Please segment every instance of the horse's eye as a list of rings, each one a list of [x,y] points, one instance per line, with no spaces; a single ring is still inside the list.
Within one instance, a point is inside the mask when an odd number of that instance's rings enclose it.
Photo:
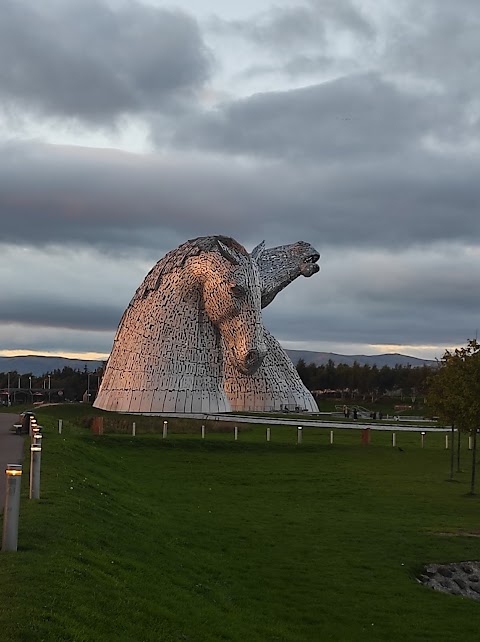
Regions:
[[[246,293],[244,288],[242,286],[238,285],[232,285],[231,288],[231,293],[234,297],[239,298],[240,298],[244,297]]]

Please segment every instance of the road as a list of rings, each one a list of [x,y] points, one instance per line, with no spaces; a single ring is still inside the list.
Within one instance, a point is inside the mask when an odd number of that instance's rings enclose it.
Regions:
[[[5,493],[5,471],[7,464],[18,464],[22,463],[23,457],[23,446],[24,438],[9,431],[11,427],[18,419],[18,414],[8,414],[0,413],[0,513],[3,513]]]

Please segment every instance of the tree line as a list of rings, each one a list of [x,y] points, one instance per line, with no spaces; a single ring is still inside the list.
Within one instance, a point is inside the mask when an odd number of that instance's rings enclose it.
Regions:
[[[9,388],[12,392],[10,396],[11,402],[23,403],[23,402],[52,400],[79,401],[83,400],[87,392],[91,393],[90,400],[92,402],[97,391],[102,371],[102,367],[90,373],[85,366],[85,370],[75,369],[67,366],[62,369],[56,369],[37,376],[30,373],[20,373],[13,371],[6,373],[0,373],[0,390],[2,403],[6,403],[8,396],[5,391]]]
[[[336,364],[330,359],[326,364],[316,365],[312,363],[308,364],[301,358],[297,363],[296,368],[305,386],[311,391],[326,394],[329,390],[332,395],[355,398],[356,396],[369,397],[373,400],[389,393],[413,397],[425,395],[428,387],[429,380],[435,370],[433,366],[425,366],[417,367],[397,365],[393,367],[385,366],[379,368],[375,365],[361,365],[356,361],[352,365],[344,364]]]
[[[356,362],[352,365],[342,364],[337,365],[331,360],[322,365],[308,364],[301,358],[295,366],[305,386],[312,391],[350,398],[362,397],[374,400],[388,393],[411,397],[426,395],[429,379],[435,369],[427,366],[417,367],[396,365],[395,367],[384,366],[379,368],[375,365],[361,365]],[[88,389],[93,397],[97,390],[103,368],[90,372],[65,366],[62,370],[56,369],[37,376],[30,373],[19,374],[18,372],[0,373],[0,390],[6,390],[10,381],[10,388],[32,389],[38,398],[49,396],[48,390],[61,390],[64,400],[81,401]],[[28,392],[18,396],[17,401],[27,401]]]

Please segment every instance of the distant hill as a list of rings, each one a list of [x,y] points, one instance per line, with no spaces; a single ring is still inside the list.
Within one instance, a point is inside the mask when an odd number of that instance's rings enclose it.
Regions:
[[[437,361],[421,359],[400,354],[360,355],[343,355],[332,353],[295,350],[286,350],[287,353],[295,366],[299,359],[303,359],[307,364],[312,363],[316,365],[326,364],[331,359],[336,365],[341,364],[352,365],[355,361],[361,365],[375,365],[380,368],[384,366],[393,367],[398,364],[404,366],[420,367],[424,365],[434,366]],[[0,357],[0,372],[11,372],[15,371],[21,374],[31,374],[36,377],[57,369],[61,370],[66,367],[83,371],[86,367],[89,372],[93,372],[104,363],[98,360],[86,360],[47,356],[32,356]]]
[[[424,365],[431,366],[435,366],[437,361],[431,360],[427,360],[395,353],[372,355],[343,355],[326,352],[319,352],[295,350],[287,350],[288,355],[295,365],[299,359],[303,359],[307,364],[314,363],[316,366],[325,364],[331,359],[336,365],[340,364],[353,365],[354,361],[361,365],[367,365],[371,366],[375,365],[379,368],[386,366],[393,368],[397,365],[404,366],[420,367]]]

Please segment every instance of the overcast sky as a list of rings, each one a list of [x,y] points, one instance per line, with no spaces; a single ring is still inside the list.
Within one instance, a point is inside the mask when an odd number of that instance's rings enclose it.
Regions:
[[[265,324],[285,347],[355,354],[393,351],[432,359],[475,336],[480,324],[480,178],[480,5],[477,0],[242,0],[125,1],[121,0],[0,0],[0,355],[36,353],[107,355],[121,314],[146,273],[167,251],[196,236],[215,234],[231,235],[250,250],[264,238],[268,247],[306,239],[320,251],[321,273],[291,284],[264,313]]]

